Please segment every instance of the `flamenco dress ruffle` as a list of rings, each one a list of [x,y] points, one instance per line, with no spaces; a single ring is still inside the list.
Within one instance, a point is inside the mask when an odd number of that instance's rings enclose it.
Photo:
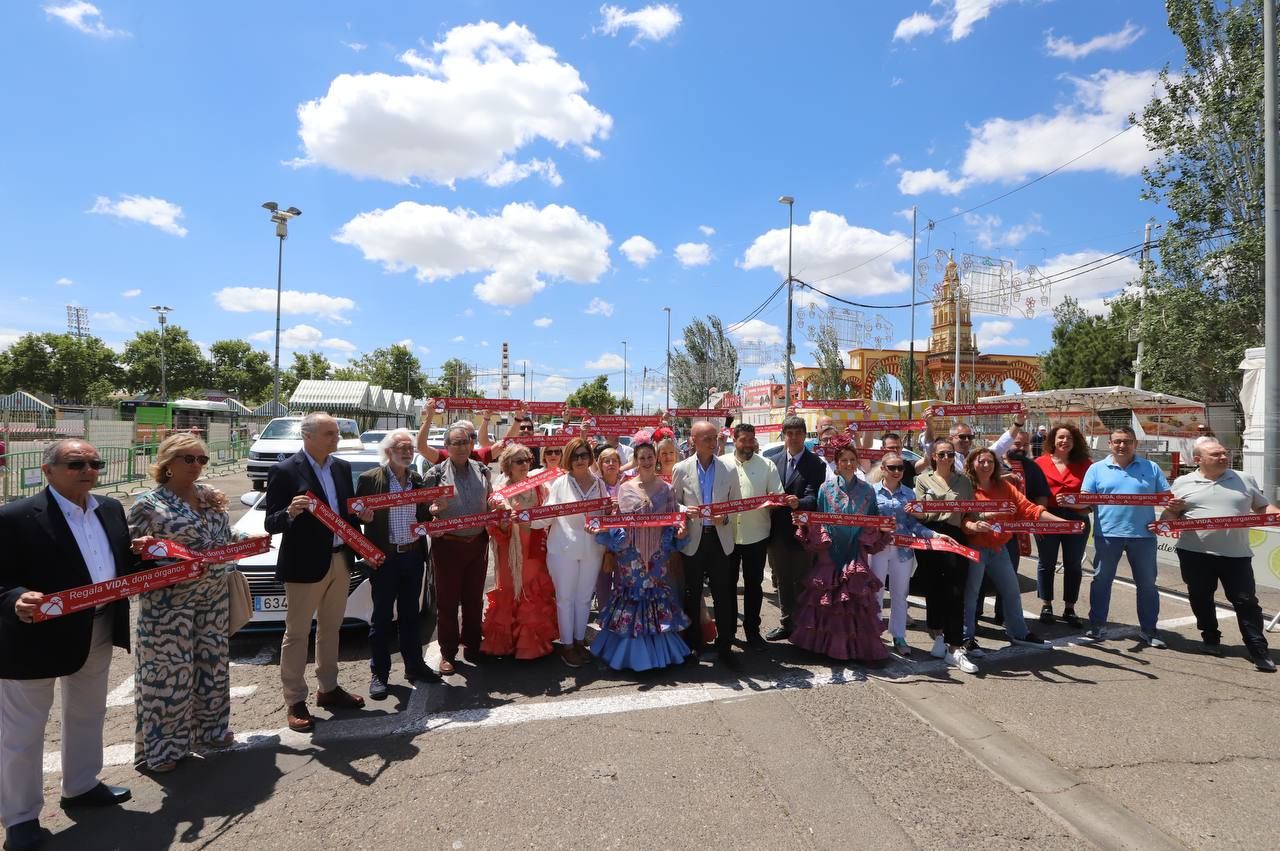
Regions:
[[[814,567],[804,581],[793,620],[793,629],[790,640],[796,646],[837,660],[876,663],[885,661],[889,654],[880,637],[880,594],[883,586],[860,557],[841,568],[836,568],[825,551],[818,554]]]
[[[679,633],[688,626],[688,620],[682,609],[676,605],[674,593],[665,580],[665,557],[657,557],[653,566],[642,565],[634,548],[620,552],[613,593],[600,614],[601,628],[591,646],[591,653],[615,670],[627,669],[639,671],[665,667],[682,662],[691,652]]]

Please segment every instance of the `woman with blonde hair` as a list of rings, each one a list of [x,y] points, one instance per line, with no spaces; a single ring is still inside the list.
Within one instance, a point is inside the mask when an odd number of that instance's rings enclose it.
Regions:
[[[227,574],[232,564],[207,564],[200,578],[139,594],[136,647],[136,716],[135,765],[140,769],[161,773],[171,771],[195,749],[227,747],[235,740],[229,728],[229,602]],[[232,531],[225,493],[197,481],[209,460],[207,446],[197,435],[183,433],[170,436],[160,444],[150,474],[158,487],[137,497],[128,513],[132,538],[154,537],[173,541],[197,552],[231,543],[246,537]]]
[[[536,659],[551,653],[558,630],[554,587],[547,569],[547,530],[533,528],[527,523],[514,521],[505,530],[498,524],[489,525],[488,530],[495,563],[496,586],[487,593],[487,605],[482,626],[483,638],[479,649],[484,653],[497,656],[513,656],[517,659]],[[506,446],[497,461],[504,479],[495,490],[522,482],[527,478],[533,459],[531,451],[523,445],[517,443]],[[546,485],[541,485],[505,499],[497,498],[491,500],[496,506],[516,511],[542,505],[546,499]]]

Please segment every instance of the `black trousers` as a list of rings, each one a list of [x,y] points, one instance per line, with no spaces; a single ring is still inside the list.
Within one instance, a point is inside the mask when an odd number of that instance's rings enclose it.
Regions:
[[[760,630],[763,595],[763,575],[767,552],[768,536],[760,541],[754,543],[736,545],[730,559],[730,571],[733,583],[736,585],[741,566],[743,582],[743,628],[745,636],[759,635]]]
[[[725,554],[714,525],[703,528],[699,548],[692,556],[686,555],[683,560],[685,577],[684,598],[684,611],[691,621],[684,640],[693,650],[703,646],[700,622],[704,581],[710,580],[717,634],[717,647],[729,648],[737,630],[737,591],[736,572],[732,570],[729,556]]]
[[[1226,598],[1235,611],[1240,632],[1250,654],[1255,657],[1267,654],[1268,646],[1265,636],[1262,611],[1256,596],[1256,586],[1250,557],[1230,557],[1210,555],[1177,548],[1182,577],[1188,588],[1189,601],[1205,643],[1218,644],[1221,639],[1214,601],[1214,596],[1220,581]]]
[[[940,630],[946,643],[951,646],[963,645],[964,600],[966,583],[970,562],[962,556],[946,552],[921,550],[916,552],[918,573],[924,573],[926,608],[926,621],[930,630]],[[929,528],[952,537],[960,543],[966,543],[963,534],[954,526],[944,523],[925,523]]]

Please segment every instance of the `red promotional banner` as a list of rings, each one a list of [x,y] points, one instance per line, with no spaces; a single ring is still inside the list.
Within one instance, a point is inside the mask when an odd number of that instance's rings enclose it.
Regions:
[[[1056,504],[1062,506],[1093,506],[1102,505],[1147,506],[1156,507],[1165,505],[1173,495],[1168,491],[1150,494],[1116,494],[1094,493],[1061,493],[1056,498]]]
[[[530,476],[518,483],[508,485],[493,492],[492,497],[506,499],[534,489],[555,479],[564,474],[563,470],[559,468],[551,468]]]
[[[1009,500],[920,500],[908,502],[904,507],[909,513],[944,512],[1003,513],[1012,512],[1015,507],[1014,502]]]
[[[849,432],[868,431],[922,431],[926,428],[924,419],[912,420],[897,419],[889,420],[865,420],[849,422],[846,427]]]
[[[33,617],[33,621],[38,622],[107,604],[144,592],[199,578],[203,572],[203,566],[198,560],[184,559],[173,564],[153,568],[92,584],[45,594]],[[156,542],[163,545],[171,542]],[[154,555],[159,559],[166,556]]]
[[[442,413],[448,410],[492,411],[501,412],[519,410],[525,403],[519,399],[496,399],[457,397],[445,397],[432,400],[436,413]]]
[[[420,488],[394,493],[384,493],[353,497],[347,500],[347,510],[354,514],[359,514],[366,510],[379,510],[393,507],[434,501],[440,497],[454,497],[454,487],[450,485],[430,488]]]
[[[891,532],[895,529],[895,520],[893,516],[849,514],[824,512],[814,512],[802,511],[791,514],[794,525],[816,524],[844,526],[853,526],[878,529]]]
[[[697,506],[699,517],[708,518],[749,511],[766,507],[783,507],[787,505],[787,494],[770,494],[766,495]]]
[[[589,427],[585,426],[565,426],[557,437],[560,437],[566,444],[571,437],[584,437],[590,435],[604,435],[604,431],[593,426]],[[620,435],[625,433],[625,429],[615,432]]]
[[[145,560],[155,560],[171,558],[198,560],[201,564],[231,563],[241,558],[268,552],[272,549],[270,535],[264,535],[199,552],[193,551],[182,545],[172,541],[158,540],[149,545],[140,555]]]
[[[583,417],[583,427],[589,429],[607,430],[620,429],[619,434],[629,431],[634,431],[644,428],[657,428],[660,424],[660,418],[656,415],[588,415]]]
[[[1003,532],[1018,533],[1051,534],[1081,534],[1084,530],[1084,523],[1080,521],[994,521],[990,524],[994,533],[999,535]]]
[[[732,413],[724,409],[712,408],[674,408],[665,412],[670,416],[677,417],[715,419],[722,418]]]
[[[561,448],[568,442],[572,435],[563,433],[552,435],[541,435],[537,434],[523,435],[518,435],[495,442],[494,447],[495,451],[512,444],[517,444],[530,448]]]
[[[920,538],[897,534],[893,535],[893,545],[915,549],[948,552],[958,554],[975,563],[980,560],[980,554],[977,550],[958,543],[952,540],[939,538]]]
[[[588,409],[583,407],[571,407],[565,406],[564,410],[565,416],[575,416],[580,417],[588,415]]]
[[[385,554],[363,535],[333,511],[327,503],[308,491],[306,495],[308,499],[311,512],[319,521],[348,545],[368,563],[378,568],[385,560]]]
[[[796,410],[841,410],[864,411],[868,410],[867,400],[859,399],[833,400],[802,400],[796,403]]]
[[[673,513],[643,514],[639,513],[601,516],[594,516],[587,519],[586,527],[589,532],[596,532],[607,529],[626,528],[653,528],[673,526],[677,526],[685,519],[685,515],[677,512]]]
[[[1275,526],[1280,526],[1280,514],[1253,514],[1247,515],[1205,517],[1190,519],[1159,520],[1148,524],[1148,528],[1157,534],[1176,537],[1178,532],[1189,531],[1220,530]]]
[[[603,498],[540,506],[532,508],[519,510],[514,517],[519,522],[530,522],[549,518],[579,514],[583,514],[594,511],[603,511],[610,510],[613,506],[613,498],[605,497]]]
[[[410,533],[417,537],[423,537],[433,533],[445,533],[462,529],[481,528],[497,523],[510,516],[510,512],[505,510],[498,510],[480,513],[463,515],[451,518],[433,520],[427,523],[415,523],[410,526]]]
[[[523,402],[522,408],[531,414],[543,416],[550,415],[559,415],[565,412],[565,406],[563,402],[531,402]]]
[[[995,415],[1012,413],[1025,414],[1025,406],[1020,402],[1003,402],[1005,403],[971,404],[940,404],[929,407],[924,414],[925,418],[943,417]]]

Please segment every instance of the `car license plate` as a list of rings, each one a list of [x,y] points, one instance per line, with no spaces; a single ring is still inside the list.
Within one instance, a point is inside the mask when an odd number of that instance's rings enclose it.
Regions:
[[[283,595],[269,595],[265,596],[257,596],[253,597],[253,608],[255,612],[262,612],[283,611],[287,611],[287,596]]]

